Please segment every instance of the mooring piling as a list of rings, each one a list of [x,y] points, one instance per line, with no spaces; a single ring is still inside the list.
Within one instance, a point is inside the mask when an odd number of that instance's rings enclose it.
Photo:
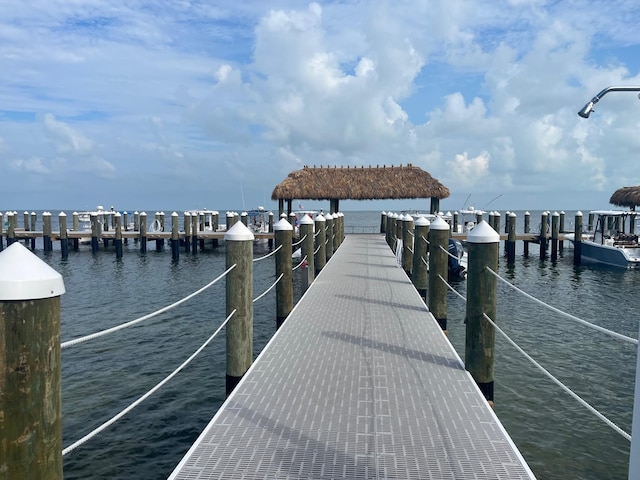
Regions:
[[[226,232],[224,237],[226,245],[226,269],[236,266],[227,274],[226,283],[226,314],[228,318],[235,309],[235,313],[228,322],[226,328],[226,391],[227,397],[239,382],[251,365],[253,353],[253,246],[254,236],[249,229],[240,222],[238,222]]]
[[[2,423],[0,431],[1,478],[14,479],[47,479],[57,480],[63,478],[62,447],[60,324],[60,296],[65,293],[64,283],[61,275],[16,241],[0,254],[0,336],[2,343],[0,350],[0,416]]]
[[[446,221],[438,216],[430,225],[429,235],[428,239],[429,243],[429,261],[428,284],[429,309],[437,321],[444,332],[447,332],[447,284],[441,279],[448,280],[448,244],[450,233],[450,228]]]
[[[314,246],[314,222],[312,218],[306,214],[300,219],[299,223],[300,235],[302,239],[301,250],[301,259],[306,259],[306,267],[302,267],[306,269],[306,278],[304,282],[305,290],[313,282],[315,275]]]
[[[68,259],[68,251],[69,245],[67,227],[67,217],[65,213],[61,212],[58,219],[59,227],[59,232],[61,251],[61,255],[63,259]]]
[[[292,245],[293,227],[286,219],[281,219],[274,227],[276,254],[275,262],[276,264],[276,278],[280,279],[276,286],[276,303],[277,307],[276,320],[276,327],[279,328],[284,322],[293,308],[293,287],[292,264]]]
[[[412,272],[414,252],[414,223],[413,218],[410,214],[406,214],[403,218],[402,225],[403,253],[402,251],[402,267],[407,275],[411,278]]]
[[[326,224],[326,220],[322,214],[318,214],[314,220],[316,234],[316,243],[317,247],[314,253],[315,255],[315,269],[316,275],[323,269],[326,263],[326,246],[325,242],[326,234],[325,228]]]
[[[575,214],[574,225],[574,265],[578,266],[581,265],[582,238],[583,222],[583,215],[580,211]]]
[[[411,280],[424,302],[426,302],[428,281],[427,275],[428,249],[427,239],[429,235],[430,223],[426,217],[420,217],[415,221],[414,230],[414,249],[412,271]]]

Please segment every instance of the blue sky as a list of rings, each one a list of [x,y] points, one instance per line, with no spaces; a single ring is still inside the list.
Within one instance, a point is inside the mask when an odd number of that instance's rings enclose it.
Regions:
[[[609,196],[619,187],[640,184],[640,101],[634,92],[613,92],[604,97],[587,121],[575,113],[598,92],[609,85],[640,85],[640,3],[631,1],[458,0],[402,1],[334,1],[311,3],[285,0],[222,2],[196,1],[2,0],[0,12],[0,209],[86,209],[101,204],[129,210],[247,209],[262,205],[272,210],[271,190],[291,172],[307,165],[395,165],[411,163],[427,171],[450,189],[452,195],[440,203],[444,210],[460,209],[464,204],[495,209],[607,209]],[[343,209],[400,210],[406,208],[428,208],[428,201],[409,200],[389,202],[342,202]],[[318,202],[303,202],[306,209],[324,205]]]

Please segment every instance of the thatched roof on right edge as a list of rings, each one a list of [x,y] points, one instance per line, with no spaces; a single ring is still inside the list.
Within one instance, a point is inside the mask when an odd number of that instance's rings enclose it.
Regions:
[[[302,169],[290,173],[286,179],[276,186],[272,193],[271,200],[290,199],[329,200],[365,200],[392,199],[447,198],[450,194],[449,189],[425,171],[409,164],[405,166],[347,167],[312,167],[306,166]]]
[[[640,205],[640,186],[633,186],[631,187],[623,187],[615,191],[612,195],[609,201],[612,204],[617,206],[635,208],[636,205]]]

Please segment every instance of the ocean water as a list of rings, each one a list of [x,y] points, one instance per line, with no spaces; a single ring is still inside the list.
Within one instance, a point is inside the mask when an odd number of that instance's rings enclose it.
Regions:
[[[63,446],[69,445],[122,410],[166,377],[204,342],[225,318],[224,280],[179,307],[129,329],[63,350]],[[125,417],[63,458],[65,479],[165,479],[225,400],[225,340],[223,331],[201,354],[171,381]],[[497,333],[495,380],[496,413],[539,479],[626,479],[630,444],[555,385]],[[143,256],[131,240],[122,259],[117,260],[113,251],[93,255],[86,245],[63,261],[58,250],[45,255],[39,240],[35,253],[63,275],[67,292],[62,297],[62,341],[135,319],[176,301],[205,285],[225,270],[224,241],[218,248],[192,255],[181,251],[180,260],[173,262],[168,245],[163,252],[154,252],[155,242],[148,245],[149,251]],[[631,432],[636,356],[636,347],[595,332],[535,303],[498,282],[497,323],[530,355],[625,431]],[[500,258],[499,274],[531,295],[573,315],[632,337],[638,337],[637,294],[640,283],[640,272],[572,264],[572,251],[567,244],[558,261],[539,260],[537,245],[531,245],[528,258],[523,255],[523,245],[519,241],[515,265],[507,266],[505,257]],[[254,357],[275,333],[275,290],[254,304]],[[464,359],[464,302],[451,292],[448,298],[449,339]],[[381,212],[345,212],[346,231],[378,231]],[[275,282],[274,257],[254,263],[254,297]],[[294,301],[302,295],[299,275],[294,275]],[[531,212],[531,228],[536,232],[541,212]],[[268,253],[267,245],[255,245],[255,257]],[[452,286],[465,296],[466,282],[458,281]],[[573,212],[567,212],[566,229],[572,229]],[[522,212],[518,212],[518,231],[522,231]]]

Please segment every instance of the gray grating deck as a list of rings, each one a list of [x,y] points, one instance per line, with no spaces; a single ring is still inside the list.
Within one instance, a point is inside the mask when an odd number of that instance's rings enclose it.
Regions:
[[[349,235],[235,390],[169,478],[176,479],[506,479],[535,478],[481,394],[455,352],[395,259],[381,235]]]

